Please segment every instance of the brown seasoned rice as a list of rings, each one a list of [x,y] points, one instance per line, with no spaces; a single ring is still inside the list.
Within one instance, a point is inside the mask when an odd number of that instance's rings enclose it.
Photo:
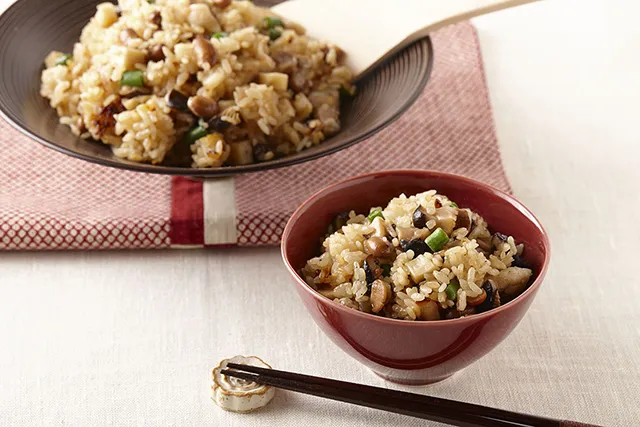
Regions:
[[[161,163],[177,142],[191,144],[192,167],[207,168],[233,164],[247,164],[292,154],[316,144],[340,130],[339,105],[341,89],[353,93],[351,70],[340,64],[342,53],[337,46],[309,38],[299,25],[279,19],[271,11],[244,0],[233,1],[224,8],[213,0],[119,0],[119,4],[105,3],[98,5],[96,14],[84,28],[67,60],[62,52],[53,51],[46,57],[40,92],[57,111],[61,123],[68,125],[75,134],[87,139],[99,140],[111,146],[115,156],[138,162]],[[167,102],[166,95],[174,90],[187,97],[201,97],[218,103],[213,116],[198,115],[190,105],[188,114]],[[124,82],[127,71],[142,75],[143,87]],[[201,135],[189,132],[201,126]]]
[[[475,212],[459,207],[446,197],[432,190],[408,197],[403,194],[391,200],[385,208],[372,208],[367,216],[352,211],[338,215],[334,220],[323,243],[323,253],[307,262],[301,273],[306,282],[324,296],[351,308],[388,317],[407,320],[433,320],[457,318],[489,310],[516,297],[528,286],[532,273],[522,258],[524,247],[516,244],[513,237],[491,232],[485,220]]]

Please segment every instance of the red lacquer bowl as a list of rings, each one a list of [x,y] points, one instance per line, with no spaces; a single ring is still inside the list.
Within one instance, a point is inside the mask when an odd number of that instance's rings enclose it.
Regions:
[[[418,385],[432,383],[445,379],[485,355],[503,340],[520,321],[529,307],[542,283],[548,266],[550,253],[548,237],[541,224],[529,210],[511,196],[490,186],[464,177],[431,171],[409,170],[396,170],[379,172],[355,177],[325,188],[303,203],[289,220],[282,237],[282,257],[291,274],[295,288],[315,321],[334,343],[382,377],[393,382]],[[319,245],[328,225],[336,214],[353,209],[358,212],[367,212],[371,206],[385,206],[390,199],[402,193],[409,195],[432,189],[449,197],[461,206],[470,208],[484,217],[492,230],[513,236],[517,242],[525,244],[525,259],[533,267],[535,280],[524,293],[509,303],[487,312],[460,319],[420,322],[383,318],[345,307],[324,297],[307,285],[297,272],[308,259],[318,255]]]

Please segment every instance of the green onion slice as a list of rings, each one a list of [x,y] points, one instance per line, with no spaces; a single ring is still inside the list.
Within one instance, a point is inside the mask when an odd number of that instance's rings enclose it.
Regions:
[[[278,39],[281,35],[282,33],[279,29],[275,28],[271,28],[273,29],[270,29],[268,34],[271,41]]]
[[[72,59],[72,55],[68,54],[65,54],[61,56],[55,61],[55,65],[67,65],[67,64],[70,59]]]
[[[194,142],[203,137],[209,134],[209,130],[205,128],[200,126],[196,126],[188,132],[185,136],[185,141],[190,144],[194,143]]]
[[[280,19],[276,17],[265,17],[264,20],[264,26],[268,29],[272,29],[276,27],[284,27],[283,21]]]
[[[457,292],[460,287],[459,281],[455,278],[450,281],[445,290],[446,293],[449,299],[455,301],[457,296]]]
[[[439,251],[449,240],[449,238],[445,231],[440,227],[439,227],[427,237],[426,242],[430,249],[434,252]]]
[[[124,86],[143,87],[144,83],[143,72],[139,70],[129,70],[124,72],[121,80],[120,84]]]
[[[381,210],[377,209],[377,210],[372,211],[367,217],[371,223],[376,217],[382,217],[380,218],[384,219],[384,217]]]

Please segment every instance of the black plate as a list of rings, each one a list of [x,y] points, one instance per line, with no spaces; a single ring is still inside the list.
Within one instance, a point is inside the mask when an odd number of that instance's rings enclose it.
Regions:
[[[358,95],[344,104],[341,113],[342,129],[338,134],[311,148],[290,156],[256,164],[209,169],[194,169],[187,167],[135,163],[115,157],[108,146],[75,137],[67,126],[59,124],[57,114],[39,94],[40,78],[45,56],[52,50],[71,52],[74,43],[78,40],[82,28],[94,14],[96,5],[102,0],[18,0],[0,16],[0,114],[21,132],[48,147],[77,158],[107,166],[150,173],[212,177],[228,176],[288,166],[311,160],[339,151],[367,138],[387,126],[411,106],[423,90],[429,78],[433,62],[433,49],[429,38],[418,41],[400,52],[392,59],[358,82]],[[267,7],[277,1],[263,1],[255,3]]]

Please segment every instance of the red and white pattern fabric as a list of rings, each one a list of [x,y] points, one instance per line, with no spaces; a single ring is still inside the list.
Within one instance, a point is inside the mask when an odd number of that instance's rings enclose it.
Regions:
[[[442,170],[472,177],[506,190],[510,190],[500,158],[476,34],[470,23],[444,28],[433,35],[435,62],[432,77],[424,93],[407,113],[386,129],[368,140],[328,157],[292,167],[228,179],[203,182],[110,169],[77,160],[39,146],[0,120],[0,250],[156,248],[225,245],[274,245],[279,243],[281,233],[291,212],[311,194],[332,182],[369,171],[400,168],[420,168]]]
[[[17,132],[0,120],[0,236],[0,249],[36,250],[41,249],[108,249],[131,248],[161,248],[170,246],[170,225],[171,179],[167,177],[140,174],[92,165],[42,147]]]

